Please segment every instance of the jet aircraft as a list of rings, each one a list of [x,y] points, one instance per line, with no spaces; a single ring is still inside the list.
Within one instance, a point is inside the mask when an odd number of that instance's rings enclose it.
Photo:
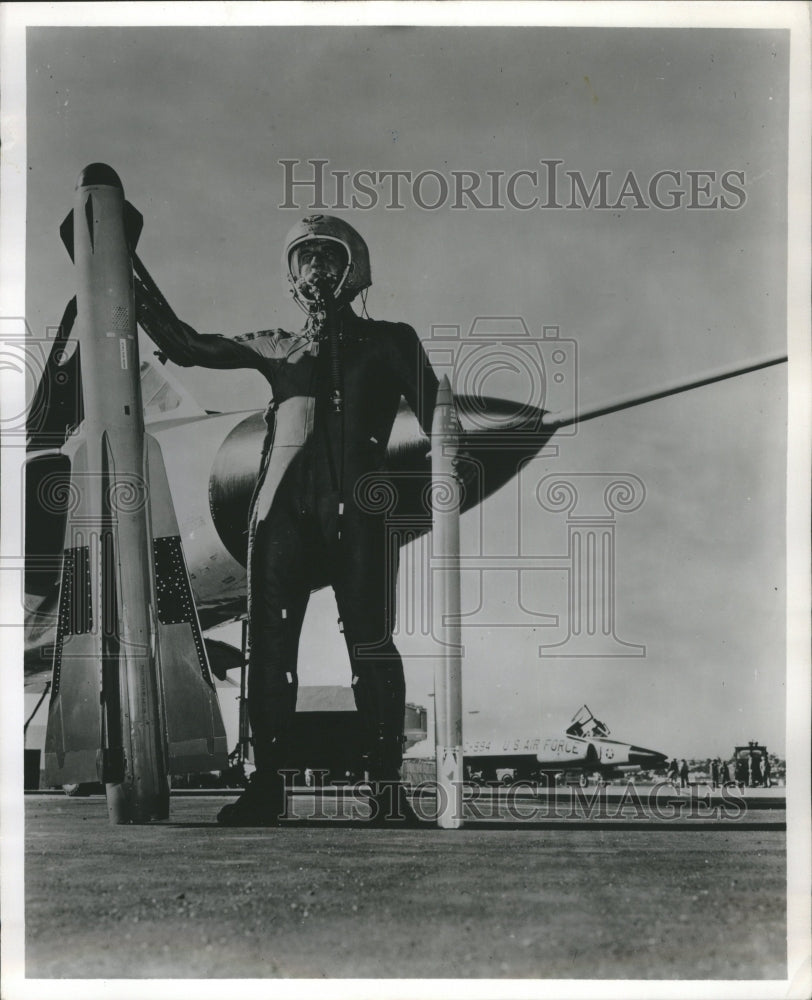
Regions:
[[[658,770],[666,766],[666,754],[610,738],[610,729],[594,716],[587,705],[582,705],[563,732],[546,735],[527,735],[515,734],[463,743],[463,756],[472,773],[481,772],[484,780],[495,779],[497,769],[511,770],[516,778],[534,778],[568,772],[577,777],[599,774],[603,779],[641,770]]]

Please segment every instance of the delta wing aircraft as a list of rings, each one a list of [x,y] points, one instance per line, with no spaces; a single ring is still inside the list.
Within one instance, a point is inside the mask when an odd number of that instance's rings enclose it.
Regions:
[[[170,374],[139,358],[133,274],[161,296],[136,251],[143,218],[126,200],[118,175],[106,164],[91,164],[80,173],[73,208],[59,231],[76,269],[76,289],[46,358],[28,416],[28,453],[25,471],[26,613],[26,677],[51,678],[45,757],[46,784],[105,783],[111,823],[146,822],[169,815],[169,774],[225,769],[228,749],[214,686],[205,632],[217,625],[246,618],[247,514],[268,426],[262,411],[207,412],[192,401]],[[785,361],[777,356],[591,408],[554,413],[526,403],[462,395],[454,397],[461,426],[460,447],[474,473],[466,482],[461,509],[467,511],[504,485],[560,428]],[[428,440],[403,402],[388,445],[386,477],[407,542],[430,530]],[[572,746],[584,747],[584,763],[609,762],[610,741],[568,734]],[[178,321],[164,300],[167,322]],[[567,755],[566,745],[544,753]]]
[[[574,776],[585,777],[595,774],[607,778],[642,770],[658,770],[666,766],[667,756],[662,753],[610,738],[610,729],[594,716],[587,705],[583,705],[573,717],[565,731],[548,735],[525,735],[511,734],[463,743],[463,758],[472,775],[479,774],[483,780],[495,780],[499,770],[510,770],[517,779],[536,779],[543,775],[552,775],[569,772]],[[421,749],[417,746],[410,752],[417,756]]]

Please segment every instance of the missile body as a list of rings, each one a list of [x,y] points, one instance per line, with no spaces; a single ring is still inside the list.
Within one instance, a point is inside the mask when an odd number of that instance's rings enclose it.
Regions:
[[[445,376],[439,385],[433,418],[431,440],[433,537],[431,563],[434,633],[442,642],[442,651],[435,661],[435,734],[437,773],[437,824],[443,829],[456,829],[462,826],[462,786],[463,776],[460,615],[460,548],[459,521],[462,496],[456,469],[460,430],[449,382]]]
[[[58,632],[54,663],[54,687],[46,746],[46,769],[51,783],[98,780],[105,782],[111,823],[144,822],[168,816],[169,799],[157,643],[156,602],[146,458],[131,262],[125,220],[127,207],[119,177],[105,164],[92,164],[80,174],[72,213],[61,230],[75,262],[77,297],[76,335],[82,375],[83,419],[74,441],[67,444],[75,502],[67,520]],[[88,743],[75,774],[69,766],[77,739]],[[96,775],[86,773],[91,741],[96,747]]]

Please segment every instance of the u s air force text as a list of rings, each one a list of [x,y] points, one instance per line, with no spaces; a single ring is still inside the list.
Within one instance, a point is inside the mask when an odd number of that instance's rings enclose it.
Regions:
[[[538,753],[539,751],[577,755],[582,754],[584,745],[588,741],[578,737],[562,737],[511,738],[502,740],[494,739],[482,739],[465,742],[463,749],[464,755],[486,754],[496,752],[533,752]]]

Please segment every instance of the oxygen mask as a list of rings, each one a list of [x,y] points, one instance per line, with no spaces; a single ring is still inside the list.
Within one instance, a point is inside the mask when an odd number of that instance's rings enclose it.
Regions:
[[[347,270],[347,256],[342,246],[334,241],[315,239],[304,242],[295,248],[291,255],[290,277],[297,299],[311,312],[327,308],[331,302],[335,302],[338,290],[343,283]]]

